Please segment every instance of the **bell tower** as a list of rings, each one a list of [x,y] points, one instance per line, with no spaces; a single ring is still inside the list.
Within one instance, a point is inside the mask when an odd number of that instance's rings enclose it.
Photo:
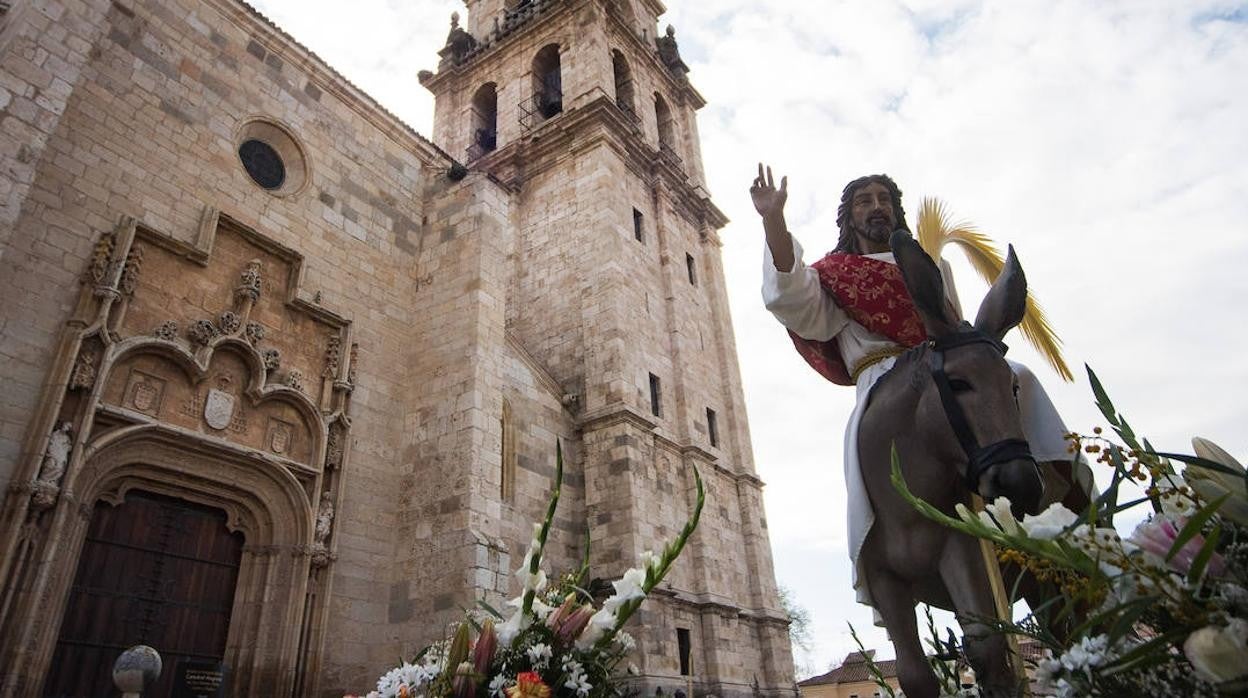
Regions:
[[[727,221],[706,190],[695,114],[706,102],[689,82],[673,28],[656,31],[664,6],[657,0],[466,0],[467,20],[454,15],[436,73],[422,70],[419,81],[435,95],[434,142],[467,168],[501,182],[508,200],[496,202],[515,228],[514,245],[498,274],[506,277],[506,335],[558,383],[579,434],[578,461],[568,467],[583,474],[583,513],[591,542],[591,576],[611,580],[678,532],[694,502],[692,466],[706,481],[706,507],[691,546],[633,623],[643,696],[682,689],[692,696],[795,695],[787,617],[780,611],[761,495],[762,484],[755,472],[721,262],[718,231]]]

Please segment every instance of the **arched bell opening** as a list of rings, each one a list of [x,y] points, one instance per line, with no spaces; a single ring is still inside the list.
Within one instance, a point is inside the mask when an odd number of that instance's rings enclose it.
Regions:
[[[481,86],[474,94],[471,104],[471,127],[470,144],[467,151],[467,160],[471,161],[497,149],[497,87],[495,83],[489,82]]]
[[[559,44],[548,44],[535,55],[532,64],[532,73],[533,105],[539,120],[550,119],[563,111],[563,104],[560,49]]]

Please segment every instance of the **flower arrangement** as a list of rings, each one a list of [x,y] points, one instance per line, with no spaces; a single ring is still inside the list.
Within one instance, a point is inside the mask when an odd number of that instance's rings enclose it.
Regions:
[[[584,585],[588,572],[588,535],[585,556],[578,571],[563,575],[552,586],[540,563],[560,495],[563,475],[562,447],[557,442],[555,483],[544,521],[534,525],[534,533],[523,562],[515,573],[523,588],[520,595],[508,603],[512,611],[506,616],[483,601],[457,626],[451,638],[426,647],[417,656],[384,674],[366,698],[611,698],[625,695],[618,667],[635,645],[633,638],[622,629],[653,588],[665,577],[698,524],[705,498],[701,475],[693,468],[697,494],[694,511],[679,534],[658,554],[644,552],[639,567],[628,570],[612,584],[615,591],[598,607]],[[627,673],[637,674],[636,666],[629,665]]]
[[[1115,408],[1094,372],[1087,370],[1097,404],[1122,444],[1107,438],[1099,428],[1089,435],[1070,434],[1072,453],[1083,451],[1114,472],[1108,488],[1081,514],[1057,504],[1019,521],[1012,516],[1008,500],[1000,498],[977,513],[960,504],[952,517],[910,494],[894,456],[892,483],[905,498],[929,519],[996,544],[1000,560],[1019,565],[1056,589],[1054,597],[1019,621],[989,620],[997,632],[1032,637],[1050,653],[1033,667],[1040,695],[1059,697],[1145,695],[1221,696],[1248,694],[1248,473],[1235,459],[1211,442],[1194,438],[1195,456],[1156,452]],[[1137,507],[1148,507],[1146,517],[1125,536],[1114,526],[1117,515]],[[1138,488],[1140,495],[1120,503],[1121,494]]]

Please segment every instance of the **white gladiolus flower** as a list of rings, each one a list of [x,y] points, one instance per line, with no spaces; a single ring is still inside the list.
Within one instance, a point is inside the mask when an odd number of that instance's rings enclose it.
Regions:
[[[658,567],[661,558],[651,550],[646,550],[641,555],[642,568],[646,570],[655,569]]]
[[[528,564],[516,570],[515,574],[522,583],[525,592],[529,591],[540,592],[544,590],[547,584],[547,577],[545,571],[540,569],[535,573],[530,574]]]
[[[985,510],[978,515],[986,525],[995,527],[1008,534],[1015,535],[1019,533],[1018,523],[1011,512],[1011,501],[1002,495],[992,502],[985,504]]]
[[[522,613],[518,611],[497,628],[498,639],[501,647],[509,647],[522,630],[528,627],[531,621]]]
[[[504,694],[507,683],[507,679],[503,674],[499,674],[490,681],[488,688],[489,695],[493,698],[501,698]]]
[[[1037,539],[1048,540],[1054,539],[1066,528],[1078,520],[1079,516],[1061,504],[1055,502],[1040,514],[1035,516],[1025,515],[1021,525],[1029,537]]]
[[[628,632],[621,631],[616,636],[615,640],[625,652],[629,652],[636,648],[636,644],[635,640]]]
[[[616,617],[613,611],[604,607],[591,616],[589,623],[576,642],[577,648],[583,650],[591,648],[601,637],[615,625]]]
[[[642,587],[645,581],[645,570],[630,567],[625,573],[622,578],[612,583],[616,593],[604,602],[604,608],[608,608],[614,611],[625,603],[631,600],[645,598],[645,593]]]
[[[1183,645],[1184,653],[1201,679],[1217,684],[1239,678],[1248,673],[1248,622],[1235,617],[1226,627],[1208,626],[1191,633]]]

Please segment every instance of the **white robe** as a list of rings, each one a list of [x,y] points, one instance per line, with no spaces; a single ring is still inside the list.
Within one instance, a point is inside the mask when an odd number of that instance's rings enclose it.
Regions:
[[[850,374],[864,358],[879,351],[898,348],[892,340],[871,332],[848,316],[822,287],[817,272],[802,262],[802,247],[794,237],[794,266],[789,272],[777,272],[769,246],[764,245],[763,297],[765,306],[788,329],[803,338],[822,342],[835,339]],[[861,372],[856,381],[856,404],[847,424],[844,440],[844,460],[848,514],[849,553],[853,566],[853,582],[859,602],[872,606],[870,593],[858,563],[859,553],[874,520],[874,515],[858,463],[858,428],[871,388],[895,364],[896,358],[885,358]],[[1065,436],[1068,432],[1047,394],[1031,372],[1021,364],[1010,361],[1010,365],[1020,380],[1019,398],[1022,426],[1036,462],[1067,460],[1070,456]],[[943,258],[939,263],[947,295],[960,316],[961,311],[950,269]],[[892,252],[864,255],[869,258],[895,263]]]

